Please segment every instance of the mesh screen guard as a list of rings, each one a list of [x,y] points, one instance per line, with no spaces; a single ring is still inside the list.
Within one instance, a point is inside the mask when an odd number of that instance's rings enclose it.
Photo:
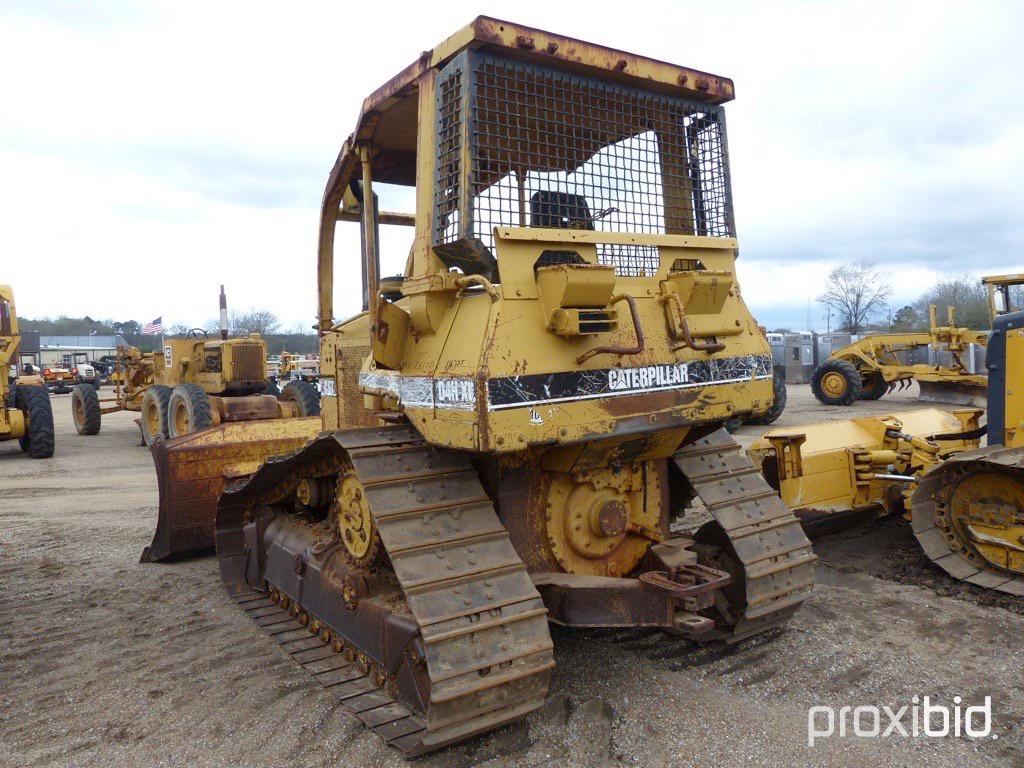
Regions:
[[[731,237],[734,231],[723,108],[640,90],[592,78],[467,51],[446,67],[439,80],[437,104],[438,147],[435,194],[434,243],[440,252],[464,255],[475,249],[483,262],[494,256],[494,227],[565,227],[610,232],[701,235]],[[659,260],[656,246],[598,244],[598,262],[614,265],[621,275],[654,274]]]

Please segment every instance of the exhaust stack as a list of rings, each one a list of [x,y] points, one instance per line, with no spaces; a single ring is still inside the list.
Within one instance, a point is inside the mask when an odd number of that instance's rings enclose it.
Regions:
[[[228,321],[226,299],[224,285],[220,285],[220,292],[219,302],[220,308],[220,336],[222,340],[226,340],[228,337]]]

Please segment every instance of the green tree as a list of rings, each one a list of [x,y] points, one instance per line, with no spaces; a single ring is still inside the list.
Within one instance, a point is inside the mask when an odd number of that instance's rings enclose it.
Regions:
[[[892,319],[891,327],[893,331],[902,332],[912,332],[920,329],[921,323],[921,319],[918,313],[912,305],[905,305],[895,312]]]
[[[927,328],[929,305],[936,304],[938,325],[945,325],[947,321],[947,307],[951,306],[956,309],[956,325],[977,330],[987,330],[990,326],[987,299],[987,291],[980,281],[964,277],[941,281],[923,295],[915,304],[915,308],[921,319],[921,328]]]

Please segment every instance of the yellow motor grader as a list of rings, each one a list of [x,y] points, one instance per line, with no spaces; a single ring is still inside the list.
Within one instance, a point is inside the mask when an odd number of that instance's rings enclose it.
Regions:
[[[19,380],[19,360],[18,349],[20,338],[13,292],[9,285],[0,285],[0,441],[18,439],[21,450],[34,458],[48,458],[53,456],[55,445],[53,419],[49,395],[43,385]]]
[[[722,426],[728,418],[768,412],[773,389],[770,349],[740,296],[723,107],[734,96],[731,80],[483,16],[416,60],[369,97],[329,176],[322,206],[318,260],[322,433],[299,451],[269,459],[255,472],[228,484],[216,510],[216,541],[224,583],[239,605],[373,731],[407,755],[423,753],[502,725],[544,704],[554,661],[548,622],[577,627],[658,627],[700,640],[743,638],[784,623],[810,594],[815,557],[798,523]],[[172,439],[153,447],[161,482],[161,510],[170,499],[184,515],[203,505],[202,488],[176,467],[235,459],[251,442],[206,453]],[[360,222],[364,312],[339,323],[334,314],[335,229],[339,220]],[[378,225],[412,224],[416,235],[404,275],[380,278]],[[379,212],[376,191],[379,184],[415,187],[415,214]],[[711,518],[691,536],[672,527],[699,496]]]
[[[918,381],[921,401],[984,407],[987,401],[987,377],[985,373],[972,373],[963,358],[970,345],[987,346],[989,333],[956,326],[955,307],[947,307],[947,325],[938,325],[936,305],[929,306],[930,327],[928,333],[896,333],[872,334],[834,351],[812,374],[812,390],[820,402],[827,405],[849,405],[859,399],[876,400],[889,391],[905,388],[913,381]],[[1024,284],[1024,273],[983,277],[981,282],[987,289],[990,320],[994,323],[997,316],[1014,310],[1015,289]],[[950,356],[951,365],[933,365],[907,362],[908,353],[925,347]]]
[[[141,427],[146,444],[154,446],[166,439],[175,451],[185,451],[188,459],[169,465],[159,463],[165,448],[153,448],[157,461],[161,503],[153,542],[143,550],[142,562],[154,561],[214,546],[214,505],[227,479],[251,473],[268,457],[300,447],[320,431],[320,392],[307,381],[292,380],[279,391],[266,380],[266,342],[257,334],[228,339],[226,299],[221,285],[220,310],[220,338],[209,338],[203,329],[193,329],[183,338],[165,339],[163,353],[151,357],[151,382],[126,401],[129,406],[139,401]],[[85,416],[99,407],[92,395],[84,388],[80,393]],[[98,432],[99,417],[93,423]]]
[[[871,334],[832,352],[828,360],[814,370],[811,381],[812,391],[820,402],[826,405],[850,405],[857,400],[876,400],[891,390],[904,388],[916,379],[920,388],[920,399],[924,401],[972,405],[983,404],[986,388],[986,376],[982,373],[971,373],[962,356],[971,344],[987,346],[989,333],[956,326],[955,307],[947,307],[947,325],[938,325],[936,307],[932,304],[929,308],[930,326],[928,333],[893,333]],[[927,347],[948,354],[952,361],[951,366],[907,362],[908,353]]]
[[[119,344],[113,371],[109,378],[115,389],[110,396],[101,396],[94,386],[81,384],[73,389],[71,402],[73,421],[79,434],[94,435],[99,433],[103,415],[120,411],[141,411],[144,396],[153,383],[153,353],[143,353],[136,347]],[[152,440],[143,426],[143,435],[148,445]]]
[[[100,431],[102,414],[125,410],[141,412],[140,425],[145,445],[151,445],[159,437],[178,437],[228,422],[319,416],[319,394],[314,386],[302,381],[291,382],[278,394],[269,394],[265,368],[266,342],[257,334],[236,338],[228,338],[225,302],[221,285],[222,319],[220,338],[210,338],[204,329],[193,329],[184,337],[164,340],[162,354],[142,353],[133,347],[119,347],[114,381],[115,391],[112,397],[102,399],[91,385],[78,385],[72,393],[72,413],[78,434],[95,435]]]
[[[925,554],[954,578],[989,589],[1024,597],[1024,394],[1013,385],[1024,377],[1024,313],[1011,307],[1007,294],[994,319],[988,350],[988,382],[987,425],[978,426],[983,409],[964,409],[950,413],[933,409],[771,430],[749,448],[749,455],[783,499],[807,525],[827,527],[846,518],[877,510],[906,515]],[[987,446],[979,448],[982,437],[987,437]]]

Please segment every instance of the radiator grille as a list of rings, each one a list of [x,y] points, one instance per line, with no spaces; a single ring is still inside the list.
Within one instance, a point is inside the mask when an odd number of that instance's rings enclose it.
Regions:
[[[235,341],[225,346],[231,358],[232,379],[237,382],[251,382],[262,381],[266,379],[266,362],[265,345],[255,341]]]

